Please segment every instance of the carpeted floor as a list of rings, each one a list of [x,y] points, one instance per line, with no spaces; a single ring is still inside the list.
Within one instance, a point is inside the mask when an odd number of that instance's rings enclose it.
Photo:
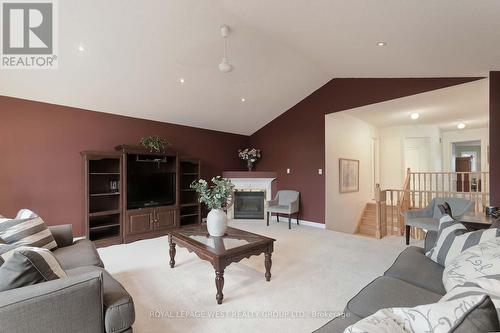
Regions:
[[[272,223],[270,227],[266,227],[264,221],[232,221],[232,226],[277,239],[273,256],[272,277],[270,282],[265,281],[264,255],[243,260],[239,263],[232,263],[225,271],[224,304],[216,305],[215,294],[214,271],[211,265],[184,249],[177,246],[176,267],[172,270],[168,264],[169,259],[167,238],[164,237],[98,249],[108,271],[114,275],[133,296],[136,312],[134,331],[139,333],[148,332],[310,332],[321,326],[344,309],[346,302],[364,286],[387,269],[405,246],[403,237],[387,237],[380,240],[334,232],[313,227],[292,225],[292,230],[288,230],[287,223]]]

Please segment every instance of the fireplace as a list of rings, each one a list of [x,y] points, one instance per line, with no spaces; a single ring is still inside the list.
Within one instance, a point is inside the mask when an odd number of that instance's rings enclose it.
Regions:
[[[265,191],[236,191],[234,194],[235,198],[234,205],[234,219],[264,219],[265,205],[264,207],[265,195],[266,195]]]

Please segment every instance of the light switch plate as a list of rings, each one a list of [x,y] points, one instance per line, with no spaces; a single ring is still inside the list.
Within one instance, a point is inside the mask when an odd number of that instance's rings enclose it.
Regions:
[[[323,170],[322,169],[318,169],[318,174],[321,175],[323,174]]]
[[[290,168],[287,168],[286,172],[288,173],[286,174],[290,174]]]

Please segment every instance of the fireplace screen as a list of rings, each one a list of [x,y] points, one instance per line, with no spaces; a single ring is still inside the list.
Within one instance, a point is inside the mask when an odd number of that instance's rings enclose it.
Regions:
[[[257,192],[251,192],[239,191],[234,193],[235,197],[234,206],[234,219],[264,219],[264,206],[265,192],[261,191]]]

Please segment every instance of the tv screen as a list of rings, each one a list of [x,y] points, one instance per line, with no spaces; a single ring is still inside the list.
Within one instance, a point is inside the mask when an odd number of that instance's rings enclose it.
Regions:
[[[175,173],[165,171],[160,168],[156,168],[157,163],[139,162],[132,162],[128,164],[127,177],[127,209],[132,209],[170,205],[175,204]]]

